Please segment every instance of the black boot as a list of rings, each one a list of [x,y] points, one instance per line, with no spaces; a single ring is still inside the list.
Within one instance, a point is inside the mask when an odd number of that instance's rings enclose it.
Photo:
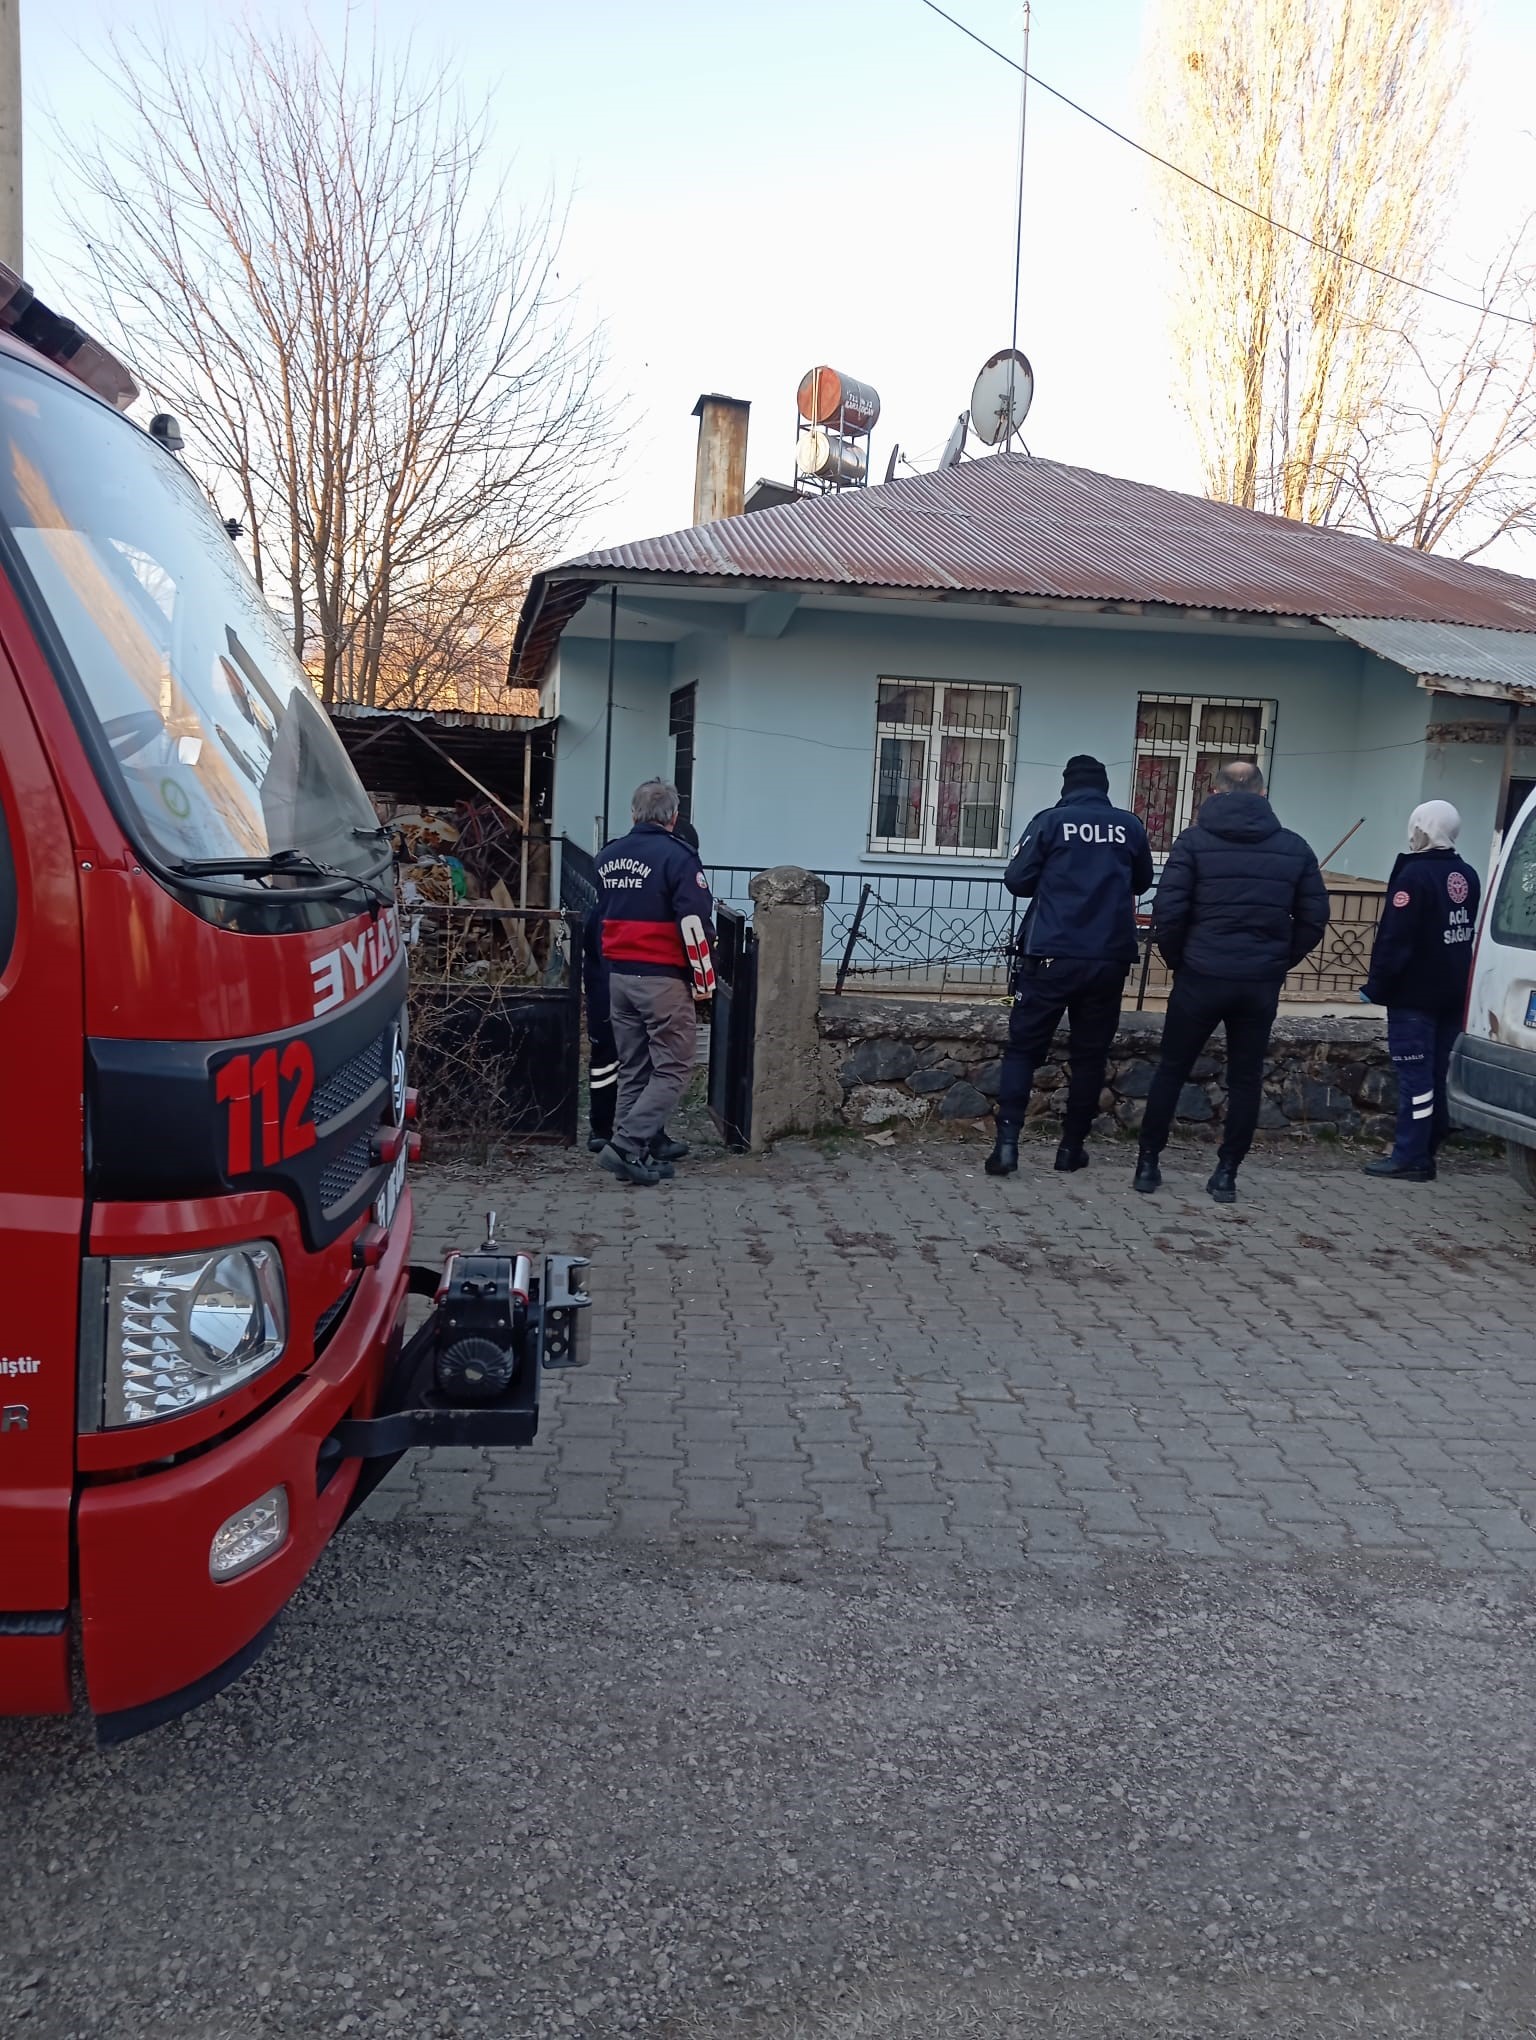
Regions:
[[[1373,1177],[1384,1178],[1413,1183],[1426,1183],[1436,1180],[1436,1166],[1432,1158],[1428,1163],[1417,1164],[1398,1161],[1392,1154],[1372,1160],[1363,1165],[1363,1173]]]
[[[1016,1124],[1000,1119],[997,1123],[996,1137],[993,1152],[985,1159],[985,1172],[992,1176],[1005,1176],[1016,1172],[1018,1165],[1018,1147],[1019,1129]]]
[[[611,1143],[614,1131],[616,1095],[615,1090],[610,1086],[592,1095],[589,1114],[589,1129],[588,1148],[590,1153],[599,1154]]]
[[[1158,1153],[1143,1147],[1139,1152],[1133,1182],[1134,1190],[1150,1195],[1161,1187],[1162,1181]]]
[[[1219,1159],[1217,1167],[1208,1180],[1207,1189],[1213,1200],[1220,1204],[1233,1204],[1237,1201],[1236,1184],[1236,1164]]]
[[[672,1139],[664,1128],[650,1143],[650,1154],[659,1161],[676,1162],[686,1158],[691,1151],[688,1143]]]
[[[1058,1148],[1054,1163],[1055,1171],[1066,1173],[1088,1168],[1090,1159],[1081,1140],[1063,1138]]]
[[[659,1171],[649,1156],[626,1150],[615,1144],[608,1144],[598,1157],[598,1165],[621,1180],[642,1187],[653,1187],[659,1180]]]

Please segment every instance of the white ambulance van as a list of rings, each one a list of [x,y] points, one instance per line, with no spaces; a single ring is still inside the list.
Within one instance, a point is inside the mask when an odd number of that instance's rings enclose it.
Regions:
[[[1536,1198],[1536,796],[1530,796],[1507,831],[1498,865],[1487,890],[1473,966],[1465,1028],[1452,1053],[1448,1104],[1455,1124],[1503,1138],[1512,1173],[1527,1192]]]

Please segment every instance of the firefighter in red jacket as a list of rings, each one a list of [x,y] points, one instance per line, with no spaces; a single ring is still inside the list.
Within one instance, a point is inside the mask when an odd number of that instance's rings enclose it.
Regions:
[[[694,1066],[697,1031],[696,1006],[712,997],[715,987],[711,891],[696,852],[675,834],[680,806],[676,788],[656,779],[637,787],[632,802],[633,826],[629,834],[605,846],[597,857],[602,919],[602,952],[608,975],[610,1019],[619,1063],[616,1118],[612,1140],[597,1157],[600,1165],[623,1181],[653,1186],[687,1150],[666,1136],[664,1124],[685,1090]]]

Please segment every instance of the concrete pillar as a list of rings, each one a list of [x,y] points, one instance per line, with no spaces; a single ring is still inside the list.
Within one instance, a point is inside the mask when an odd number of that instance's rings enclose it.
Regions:
[[[757,977],[751,1146],[757,1150],[784,1134],[812,1132],[830,1116],[821,1089],[818,1019],[823,935],[823,909],[830,890],[822,878],[799,867],[781,866],[757,875],[750,883],[757,951]]]

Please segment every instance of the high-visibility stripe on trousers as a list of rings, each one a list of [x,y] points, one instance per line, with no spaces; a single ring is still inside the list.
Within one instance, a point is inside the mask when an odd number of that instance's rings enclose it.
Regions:
[[[1394,1007],[1388,1011],[1388,1047],[1398,1079],[1398,1103],[1393,1153],[1400,1165],[1419,1167],[1429,1164],[1450,1126],[1446,1099],[1446,1080],[1451,1050],[1459,1030],[1459,1016],[1453,1012],[1439,1014]]]

